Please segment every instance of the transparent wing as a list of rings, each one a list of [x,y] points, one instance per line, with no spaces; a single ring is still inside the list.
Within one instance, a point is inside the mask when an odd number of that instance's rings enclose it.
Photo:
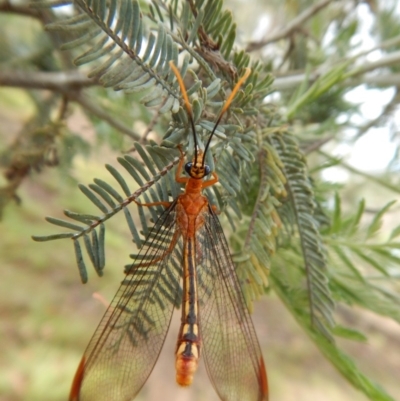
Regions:
[[[196,255],[198,276],[199,310],[200,333],[203,347],[205,362],[209,376],[220,398],[225,401],[264,401],[268,399],[268,388],[265,367],[257,337],[244,299],[225,237],[217,217],[210,207],[205,213],[205,223],[196,236]]]
[[[138,254],[94,334],[85,352],[75,377],[71,393],[71,400],[90,401],[123,401],[132,400],[144,384],[156,363],[168,330],[174,306],[180,306],[182,291],[180,285],[182,243],[180,233],[176,231],[175,202],[159,218]]]

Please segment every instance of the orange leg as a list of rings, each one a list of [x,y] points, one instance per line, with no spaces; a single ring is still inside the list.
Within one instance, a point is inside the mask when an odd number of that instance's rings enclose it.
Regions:
[[[214,171],[212,174],[213,178],[211,180],[205,181],[203,182],[202,187],[203,189],[207,187],[211,186],[215,184],[219,181],[217,174]]]
[[[134,199],[133,201],[139,206],[143,206],[147,207],[158,206],[160,205],[166,207],[164,208],[168,208],[172,203],[173,202],[164,201],[152,202],[148,203],[144,203],[138,202],[138,201]]]
[[[178,145],[178,148],[181,154],[180,158],[179,163],[176,170],[175,177],[176,182],[184,184],[186,184],[189,179],[188,177],[185,177],[180,174],[182,174],[184,161],[185,160],[184,155],[182,149],[180,145]]]
[[[175,246],[179,236],[179,232],[175,230],[175,232],[170,245],[166,251],[157,259],[145,264],[140,264],[141,267],[156,263],[164,258],[168,254],[172,251]],[[184,157],[183,151],[179,145],[178,148],[181,154],[180,160],[177,168],[175,178],[177,182],[182,183],[186,183],[188,179],[187,177],[181,177],[181,173],[183,169]],[[161,201],[145,203],[138,202],[137,199],[133,201],[139,206],[151,207],[154,206],[163,206],[167,208],[171,206],[172,202],[165,201]]]

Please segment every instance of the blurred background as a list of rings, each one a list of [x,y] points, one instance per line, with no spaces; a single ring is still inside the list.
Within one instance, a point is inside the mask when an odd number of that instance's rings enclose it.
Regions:
[[[0,401],[35,401],[66,400],[74,373],[85,348],[106,307],[92,294],[99,294],[108,301],[112,298],[122,278],[123,266],[134,249],[124,219],[113,219],[107,226],[107,267],[101,279],[92,272],[86,285],[81,284],[70,240],[47,243],[33,243],[31,236],[51,233],[52,228],[44,219],[45,215],[62,218],[64,209],[90,213],[91,205],[77,188],[77,183],[89,184],[94,177],[103,178],[108,176],[103,164],[117,165],[115,158],[132,147],[132,133],[144,132],[153,117],[144,107],[131,107],[132,98],[100,88],[92,88],[88,100],[99,99],[100,111],[78,100],[65,111],[62,106],[54,107],[55,97],[51,90],[27,89],[25,83],[10,85],[7,80],[7,72],[18,70],[23,74],[33,71],[54,71],[53,56],[58,43],[42,29],[51,16],[45,12],[38,17],[24,2],[0,1],[0,158],[2,172],[0,187],[2,219],[0,231]],[[400,31],[400,6],[398,1],[369,1],[339,2],[320,12],[312,7],[335,2],[291,1],[225,1],[225,7],[232,10],[238,25],[238,45],[251,51],[252,57],[270,62],[277,77],[276,90],[265,102],[275,102],[285,112],[286,102],[298,84],[291,81],[293,70],[305,73],[293,60],[288,69],[286,36],[274,40],[272,47],[261,43],[286,29],[303,11],[313,11],[298,30],[308,30],[308,35],[297,36],[313,44],[316,59],[323,48],[326,54],[343,51],[343,57],[365,52],[364,62],[373,63],[384,58],[382,42],[397,39],[390,48],[397,57]],[[335,114],[336,129],[341,131],[321,149],[329,156],[341,159],[321,173],[324,180],[335,184],[341,193],[343,210],[353,210],[361,198],[367,198],[370,216],[390,200],[399,198],[398,187],[388,184],[391,175],[398,173],[398,152],[400,116],[396,64],[376,65],[393,75],[390,82],[377,87],[373,74],[349,85],[340,96],[346,106]],[[367,398],[351,386],[324,358],[272,292],[256,304],[253,317],[267,366],[272,400],[290,400],[361,401]],[[383,386],[394,399],[400,400],[400,327],[395,321],[361,309],[343,307],[338,310],[339,320],[362,331],[368,338],[367,342],[341,340],[339,345],[354,358],[364,373]],[[191,389],[181,389],[175,384],[174,355],[179,319],[176,313],[161,356],[150,378],[139,395],[137,400],[218,400],[202,364]],[[36,158],[32,144],[36,141],[46,146],[46,155],[38,157],[36,169],[11,171],[19,163],[12,159],[17,148],[27,157]],[[50,140],[48,132],[38,129],[37,120],[55,120],[61,113],[66,124],[52,129],[58,134]],[[395,205],[385,220],[380,235],[384,238],[400,221],[399,205]],[[303,128],[314,123],[303,116],[296,125]],[[310,156],[309,164],[314,166],[321,162],[319,157]],[[340,43],[338,32],[348,36]],[[118,121],[127,129],[123,135]],[[294,49],[301,49],[292,37]],[[384,76],[381,69],[374,77]],[[300,50],[295,56],[300,60],[302,56]],[[15,185],[10,189],[10,175]]]

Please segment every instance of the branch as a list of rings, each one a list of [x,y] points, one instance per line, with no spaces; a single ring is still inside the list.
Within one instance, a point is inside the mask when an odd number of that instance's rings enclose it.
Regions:
[[[44,27],[49,23],[54,21],[54,17],[53,12],[49,9],[36,9],[28,5],[16,4],[11,3],[9,0],[4,1],[0,2],[0,12],[11,13],[22,16],[34,18],[38,19]],[[60,52],[60,57],[63,62],[63,68],[73,68],[73,63],[70,57],[69,52],[64,51]],[[60,39],[66,34],[60,33],[56,34],[53,32],[47,32],[47,34],[50,38],[56,49],[59,49],[61,43]]]
[[[98,85],[97,80],[87,78],[85,75],[76,70],[69,70],[71,71],[59,72],[43,72],[21,71],[0,71],[0,86],[17,87],[35,89],[46,89],[66,93],[64,92],[75,91],[80,88]]]
[[[127,135],[134,140],[138,141],[142,139],[140,135],[133,131],[128,127],[113,117],[97,105],[89,100],[88,98],[84,96],[80,93],[70,94],[69,97],[70,99],[78,103],[85,109],[92,114],[96,116],[121,132]]]
[[[352,86],[354,87],[362,84],[366,84],[380,86],[400,86],[400,73],[389,73],[377,75],[376,74],[364,75],[367,72],[373,71],[377,69],[387,67],[391,65],[398,65],[400,62],[400,51],[395,51],[383,57],[379,60],[371,62],[364,62],[362,67],[356,67],[349,71],[346,75],[349,79],[346,81],[346,86]],[[322,67],[308,74],[302,73],[296,73],[283,77],[277,77],[274,81],[273,86],[276,91],[286,90],[292,90],[302,83],[303,83],[306,78],[311,84],[323,74],[324,65]]]
[[[40,12],[37,10],[26,5],[18,4],[13,4],[7,0],[0,3],[0,12],[11,13],[27,16],[40,19]]]
[[[250,52],[259,49],[270,43],[277,41],[291,35],[295,31],[299,29],[303,24],[320,10],[328,5],[335,0],[323,0],[318,3],[310,7],[304,11],[296,18],[291,21],[283,30],[264,39],[258,42],[250,42],[247,47],[245,51]]]
[[[391,100],[383,109],[379,116],[371,120],[361,127],[358,132],[354,139],[357,140],[365,134],[370,128],[375,127],[382,123],[395,111],[397,107],[400,102],[400,93],[397,87],[396,92]],[[399,76],[399,81],[397,85],[400,86],[400,73]]]
[[[330,160],[337,162],[340,166],[353,173],[363,177],[377,184],[382,186],[387,189],[396,193],[400,193],[400,189],[397,185],[393,185],[387,182],[380,178],[362,171],[355,168],[349,164],[344,161],[341,157],[336,157],[332,156],[325,152],[321,150],[317,152]]]
[[[0,71],[0,86],[17,87],[36,89],[45,89],[63,93],[70,99],[78,103],[89,112],[105,121],[113,127],[137,141],[142,137],[136,133],[86,98],[79,93],[79,89],[96,85],[99,83],[96,80],[88,78],[77,70],[63,72],[51,72],[11,71]]]
[[[305,146],[301,146],[302,152],[306,155],[308,155],[313,152],[321,149],[321,147],[336,137],[333,135],[328,135],[327,137],[323,138],[320,139],[307,144]]]
[[[378,60],[371,62],[365,62],[361,67],[357,67],[352,70],[354,71],[349,74],[355,76],[363,74],[370,71],[375,70],[379,68],[386,67],[394,64],[398,64],[400,61],[400,51],[395,51],[391,53],[390,53],[383,57]]]
[[[381,87],[396,86],[400,86],[400,73],[393,73],[395,74],[366,75],[360,79],[356,79],[349,81],[354,85],[352,86],[357,86],[361,84],[366,84]]]
[[[400,86],[400,73],[393,74],[384,74],[378,75],[374,74],[352,79],[346,81],[346,86],[355,87],[364,84],[370,85],[378,87],[383,87]],[[315,72],[307,75],[305,74],[298,74],[290,76],[284,77],[276,78],[273,83],[273,88],[277,91],[289,90],[293,90],[307,79],[310,84],[317,80],[321,74],[319,72]]]

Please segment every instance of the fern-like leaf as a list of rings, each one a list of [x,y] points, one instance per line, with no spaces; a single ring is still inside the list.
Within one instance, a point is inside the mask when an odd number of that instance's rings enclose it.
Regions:
[[[301,254],[304,261],[304,268],[306,273],[311,322],[313,327],[331,341],[333,340],[331,330],[334,325],[332,313],[334,306],[328,284],[327,266],[325,256],[325,251],[319,231],[318,223],[314,216],[316,206],[313,191],[307,173],[305,160],[293,137],[287,133],[280,134],[274,134],[269,137],[270,142],[277,152],[283,164],[283,171],[286,177],[290,208],[292,209],[301,247]]]
[[[76,37],[71,41],[63,45],[63,49],[73,49],[84,46],[88,48],[74,60],[79,66],[88,63],[95,65],[89,76],[98,79],[106,87],[112,87],[116,90],[123,90],[128,93],[148,91],[141,101],[147,106],[152,107],[162,105],[159,112],[164,113],[171,110],[176,112],[179,106],[179,98],[175,90],[174,83],[175,78],[169,69],[168,60],[174,60],[177,64],[178,54],[178,48],[176,43],[163,25],[159,23],[156,32],[151,32],[146,36],[142,13],[138,1],[120,0],[112,0],[110,2],[77,0],[74,3],[79,10],[78,14],[48,25],[45,29],[68,32]]]
[[[117,160],[130,176],[139,186],[138,190],[131,192],[127,183],[123,176],[112,166],[106,166],[111,175],[122,190],[122,194],[114,185],[98,179],[88,186],[80,185],[81,192],[103,213],[99,215],[81,214],[65,210],[64,215],[82,224],[77,224],[69,221],[50,217],[46,218],[48,222],[59,227],[66,228],[73,231],[45,236],[32,236],[35,241],[46,241],[65,238],[73,239],[76,259],[82,282],[86,282],[88,275],[80,242],[83,238],[84,248],[97,274],[101,275],[105,264],[105,228],[104,223],[122,210],[124,214],[134,242],[140,247],[143,239],[142,234],[147,236],[149,229],[142,208],[138,207],[139,214],[141,218],[141,227],[137,228],[127,207],[142,195],[145,202],[168,201],[170,193],[178,193],[177,185],[172,176],[170,180],[160,180],[166,175],[171,175],[171,170],[177,163],[180,158],[171,158],[171,149],[162,148],[155,146],[149,146],[145,149],[137,143],[136,147],[143,163],[128,155]],[[150,212],[154,222],[162,211],[162,207],[157,211],[150,207]],[[154,166],[162,164],[164,168],[157,171]],[[147,170],[142,164],[147,165]]]

